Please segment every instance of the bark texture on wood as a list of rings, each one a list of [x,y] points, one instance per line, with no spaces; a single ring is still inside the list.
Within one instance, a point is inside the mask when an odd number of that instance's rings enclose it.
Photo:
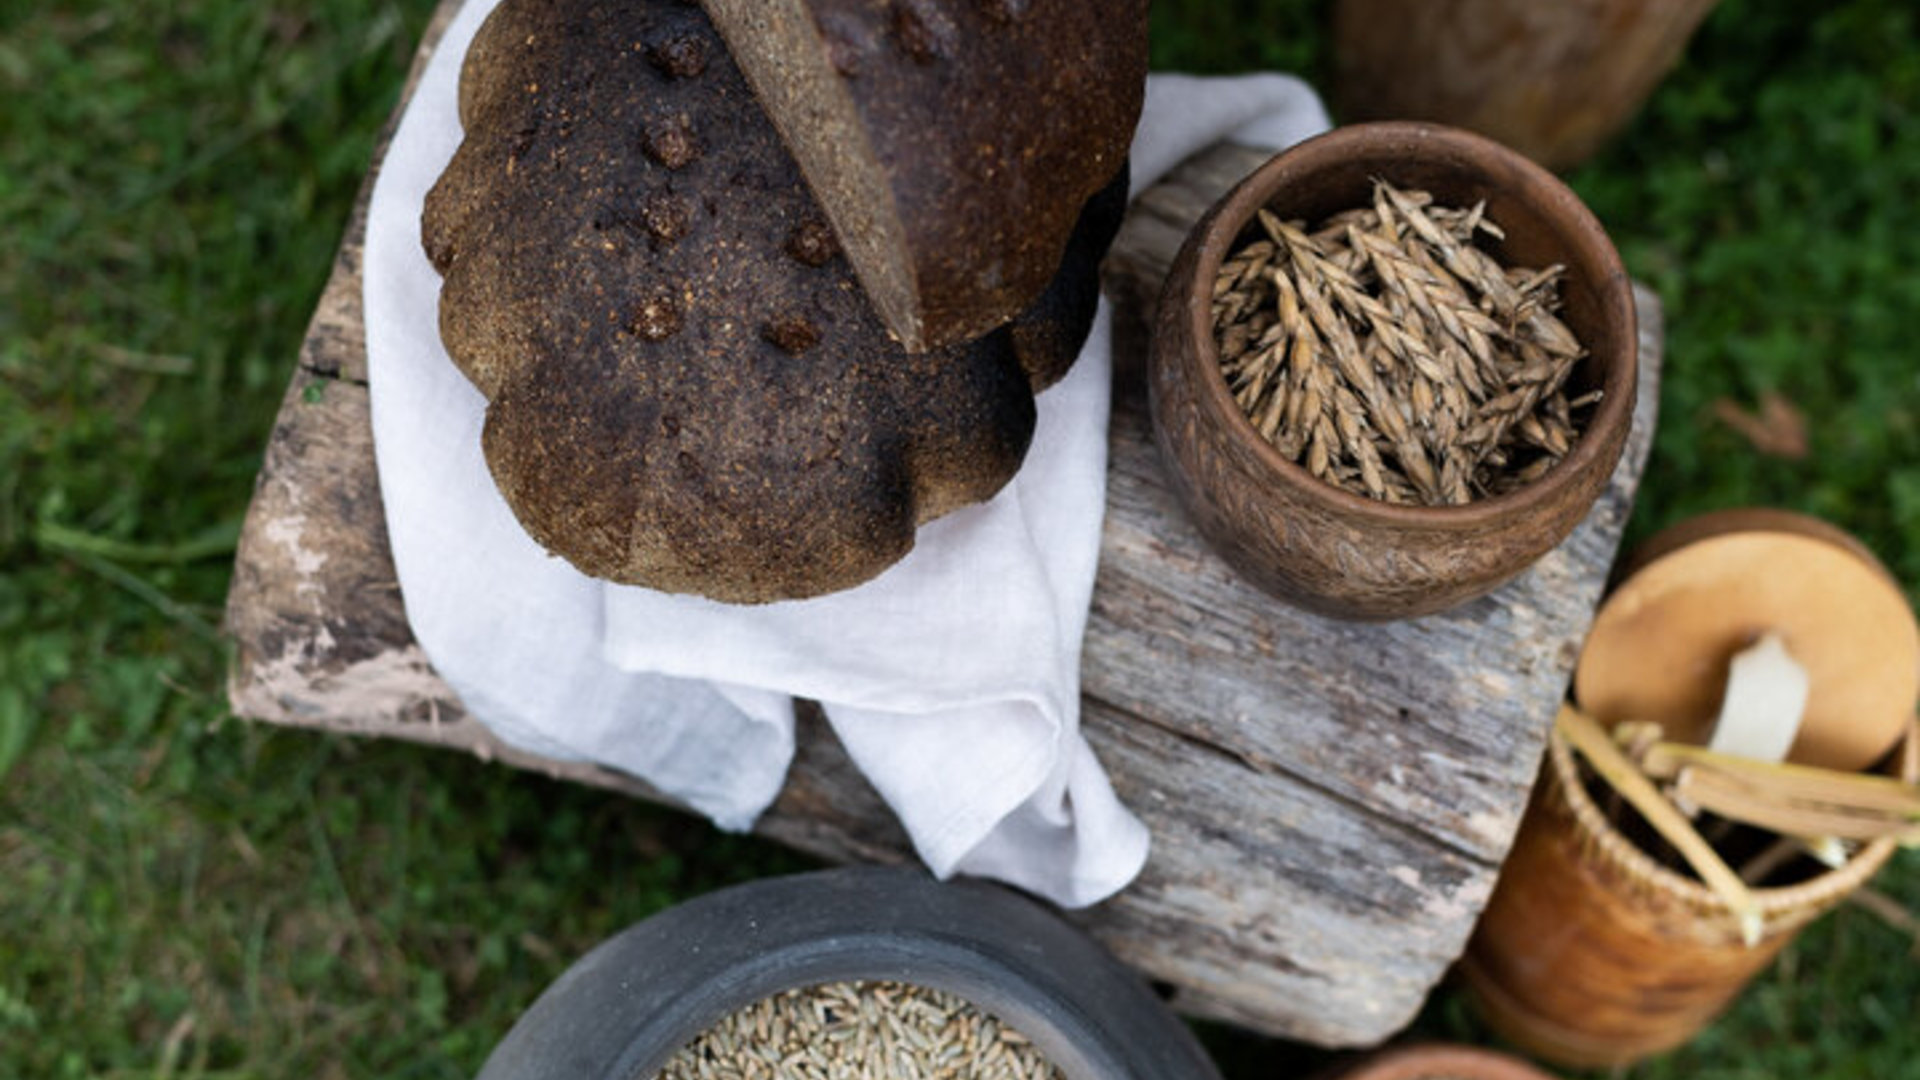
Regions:
[[[1203,543],[1177,508],[1150,441],[1136,335],[1123,335],[1117,362],[1108,508],[1083,668],[1084,728],[1120,793],[1154,832],[1154,853],[1141,879],[1117,898],[1077,917],[1146,975],[1171,983],[1184,1010],[1327,1045],[1373,1044],[1405,1024],[1464,944],[1513,837],[1553,715],[1619,540],[1651,438],[1659,372],[1659,305],[1641,292],[1642,388],[1634,438],[1604,497],[1575,535],[1514,584],[1451,614],[1378,627],[1331,622],[1287,608],[1236,577]],[[305,728],[415,740],[654,800],[661,796],[632,777],[586,763],[543,760],[502,745],[465,713],[411,637],[387,545],[370,439],[358,259],[365,216],[356,212],[275,428],[240,549],[226,623],[238,646],[230,693],[237,714]],[[868,862],[911,858],[903,831],[813,710],[802,708],[799,750],[786,788],[757,831],[828,859]],[[1265,155],[1220,146],[1141,197],[1109,263],[1108,285],[1123,325],[1137,326],[1189,222]],[[429,42],[458,2],[447,0]]]
[[[1569,168],[1585,160],[1634,115],[1679,57],[1693,31],[1717,0],[1341,0],[1335,14],[1336,99],[1346,120],[1423,119],[1468,128],[1501,141],[1553,169]]]

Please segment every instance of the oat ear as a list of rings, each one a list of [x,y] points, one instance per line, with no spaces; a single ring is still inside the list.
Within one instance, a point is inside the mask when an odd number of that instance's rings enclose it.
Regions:
[[[1563,267],[1505,269],[1474,244],[1478,236],[1505,237],[1482,203],[1466,208],[1439,207],[1425,191],[1402,190],[1376,177],[1369,205],[1337,213],[1311,229],[1263,208],[1256,215],[1260,233],[1226,258],[1211,291],[1216,347],[1229,390],[1258,433],[1288,459],[1337,487],[1388,502],[1451,506],[1510,491],[1542,476],[1570,452],[1583,424],[1578,413],[1600,400],[1595,394],[1569,399],[1563,387],[1585,351],[1555,312]]]

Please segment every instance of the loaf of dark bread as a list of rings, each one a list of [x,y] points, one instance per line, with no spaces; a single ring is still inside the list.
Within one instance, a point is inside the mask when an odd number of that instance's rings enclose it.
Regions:
[[[966,341],[1004,323],[1032,303],[1055,273],[1083,205],[1116,174],[1140,114],[1147,66],[1147,0],[701,0],[779,128],[825,211],[846,242],[848,257],[885,323],[911,352]]]
[[[1035,390],[1060,376],[1080,348],[1097,299],[1097,265],[1125,203],[1124,172],[1088,209],[1059,279],[1021,319],[970,342],[912,355],[886,333],[780,138],[699,7],[670,0],[505,0],[482,27],[467,56],[459,95],[466,138],[426,200],[422,241],[443,282],[440,333],[453,360],[489,401],[482,446],[495,482],[536,541],[592,576],[741,603],[815,596],[869,580],[910,550],[917,525],[995,493],[1016,471],[1033,431]]]
[[[1016,354],[1029,375],[1036,393],[1064,376],[1085,344],[1100,298],[1100,266],[1125,217],[1129,193],[1128,167],[1124,160],[1115,177],[1084,206],[1057,272],[1039,299],[1008,326]]]

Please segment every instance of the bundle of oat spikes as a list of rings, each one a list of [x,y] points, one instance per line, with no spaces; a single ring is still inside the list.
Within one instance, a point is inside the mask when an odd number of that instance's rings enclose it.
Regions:
[[[1556,315],[1561,268],[1505,269],[1472,242],[1478,232],[1504,240],[1504,233],[1484,216],[1484,203],[1465,211],[1433,206],[1431,196],[1375,180],[1373,206],[1336,214],[1314,233],[1262,209],[1258,217],[1267,237],[1248,244],[1225,261],[1213,290],[1213,318],[1219,354],[1229,388],[1258,431],[1288,458],[1338,488],[1393,503],[1453,506],[1513,490],[1545,474],[1568,453],[1578,433],[1574,413],[1600,400],[1598,391],[1570,401],[1561,388],[1584,349]]]

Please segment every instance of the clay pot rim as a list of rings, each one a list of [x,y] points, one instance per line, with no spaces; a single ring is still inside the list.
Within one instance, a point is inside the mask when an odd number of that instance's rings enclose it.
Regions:
[[[1198,389],[1228,421],[1227,434],[1261,463],[1273,481],[1336,514],[1362,516],[1392,527],[1475,532],[1491,528],[1507,518],[1544,511],[1576,486],[1578,479],[1608,453],[1604,431],[1631,426],[1638,381],[1637,319],[1630,280],[1607,233],[1580,199],[1555,176],[1527,158],[1487,138],[1443,125],[1406,121],[1387,121],[1341,126],[1278,153],[1237,185],[1205,218],[1199,238],[1193,288],[1184,299],[1194,348],[1187,363],[1204,369]],[[1571,266],[1586,261],[1603,269],[1593,284],[1605,315],[1624,329],[1615,355],[1589,357],[1603,366],[1605,395],[1570,454],[1544,476],[1512,492],[1455,506],[1403,506],[1348,492],[1320,480],[1261,438],[1230,394],[1217,358],[1209,290],[1233,241],[1286,181],[1345,159],[1411,143],[1424,142],[1453,151],[1487,173],[1491,164],[1519,177],[1518,197],[1550,207],[1566,226]]]
[[[1369,1058],[1351,1070],[1339,1074],[1338,1080],[1427,1080],[1441,1076],[1463,1080],[1552,1080],[1548,1075],[1526,1062],[1510,1055],[1476,1047],[1442,1043],[1417,1043],[1387,1050]]]

